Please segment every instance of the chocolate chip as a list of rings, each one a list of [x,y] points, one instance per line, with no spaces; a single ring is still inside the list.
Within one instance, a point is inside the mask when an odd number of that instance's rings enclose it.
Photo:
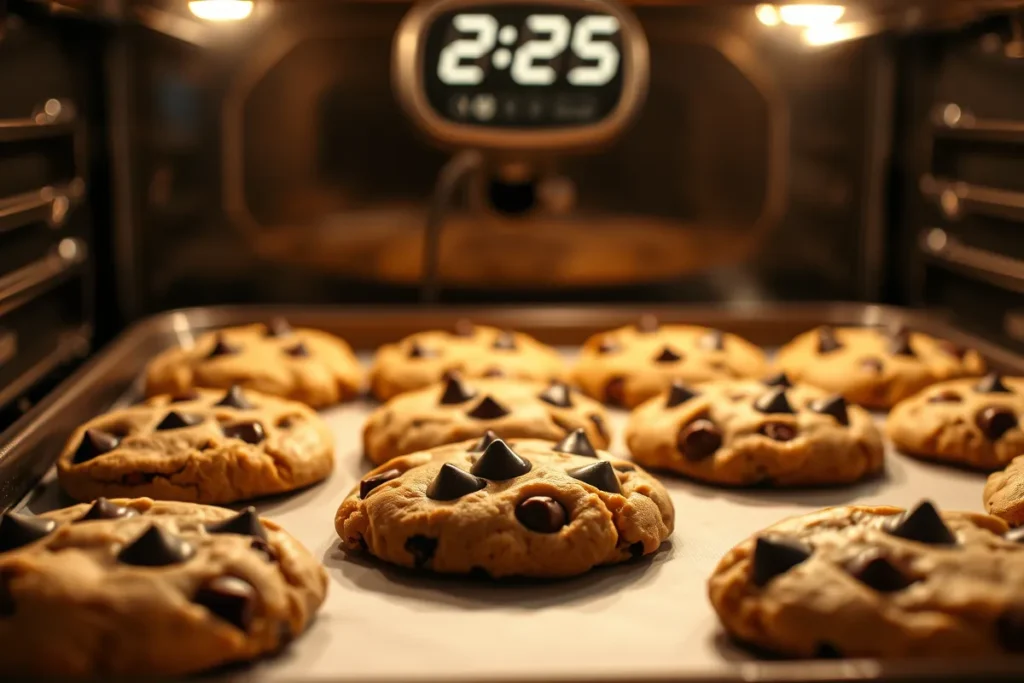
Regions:
[[[967,352],[967,349],[959,345],[947,340],[939,340],[938,343],[939,348],[947,354],[962,360],[965,356]]]
[[[404,546],[405,550],[413,556],[414,560],[414,566],[417,568],[422,568],[428,564],[435,554],[438,544],[438,540],[421,535],[415,535],[408,538]]]
[[[889,350],[893,355],[912,356],[916,355],[910,343],[910,333],[904,329],[900,329],[893,334],[890,340]]]
[[[659,322],[656,316],[648,314],[641,316],[635,326],[638,332],[649,334],[656,332],[660,326]]]
[[[947,389],[938,392],[928,398],[928,403],[960,403],[963,399],[959,393],[953,390]]]
[[[975,390],[980,393],[1012,393],[1012,391],[1004,384],[1000,375],[996,373],[991,373],[987,375],[976,385]]]
[[[360,482],[360,498],[365,499],[375,489],[379,486],[387,482],[395,479],[401,475],[400,471],[392,468],[368,477],[364,479]]]
[[[820,327],[818,330],[818,354],[826,354],[840,349],[844,347],[836,338],[834,329],[830,327]]]
[[[191,427],[200,424],[204,419],[200,416],[173,411],[168,413],[160,423],[156,426],[156,430],[160,431]]]
[[[539,395],[539,399],[557,407],[569,408],[573,406],[570,389],[565,383],[556,381],[551,384],[544,392]]]
[[[776,387],[791,388],[793,386],[788,376],[785,372],[780,372],[763,379],[762,382],[765,386]]]
[[[641,557],[644,553],[645,548],[643,541],[638,541],[633,543],[629,546],[629,550],[630,554],[633,558],[637,558]]]
[[[75,521],[78,522],[97,520],[106,520],[126,518],[136,516],[138,513],[135,509],[118,505],[112,503],[104,497],[97,498],[89,509],[80,517]]]
[[[685,458],[694,462],[702,460],[714,454],[722,446],[723,436],[721,431],[710,419],[698,419],[681,429],[677,437],[677,448]]]
[[[474,397],[476,393],[468,388],[463,382],[459,373],[455,372],[448,372],[445,387],[439,400],[439,404],[444,405],[451,405],[464,403]]]
[[[468,452],[473,453],[480,453],[486,450],[487,447],[498,438],[493,430],[487,430],[475,444],[468,449]]]
[[[681,360],[684,357],[666,345],[662,350],[659,355],[654,358],[654,361],[658,363],[673,363]]]
[[[247,632],[251,624],[254,613],[257,595],[254,587],[242,579],[232,576],[222,576],[213,579],[199,588],[193,598],[193,602],[204,607],[212,614],[242,631]]]
[[[505,373],[503,369],[496,367],[492,367],[483,372],[483,377],[488,378],[497,378],[504,377]]]
[[[996,621],[996,632],[1000,645],[1008,652],[1019,654],[1024,652],[1024,605],[1013,605],[1004,611]]]
[[[860,361],[860,368],[865,371],[875,373],[877,374],[882,372],[884,368],[883,362],[879,359],[870,357],[869,358],[865,358]]]
[[[776,577],[787,572],[794,567],[802,563],[809,558],[812,552],[810,548],[798,540],[777,537],[773,538],[761,536],[756,539],[752,562],[752,579],[755,586],[763,587]]]
[[[151,524],[146,531],[129,544],[123,547],[117,557],[119,562],[130,565],[155,567],[180,563],[189,560],[195,553],[195,549],[191,544],[164,530],[159,525]]]
[[[249,506],[238,513],[222,521],[205,524],[206,531],[211,534],[235,534],[267,540],[268,536],[265,528],[260,520],[256,510],[253,506]]]
[[[699,395],[699,394],[682,383],[675,380],[670,388],[665,407],[672,408],[682,404]]]
[[[286,416],[277,420],[275,426],[281,429],[290,429],[293,425],[293,416]]]
[[[770,390],[755,401],[754,407],[760,412],[767,414],[794,414],[795,412],[790,404],[784,387],[777,387]]]
[[[768,422],[760,426],[759,433],[779,442],[786,442],[794,439],[797,435],[797,430],[796,426],[784,423],[774,422]]]
[[[487,485],[485,481],[449,463],[444,463],[438,473],[426,490],[427,497],[434,500],[446,501],[453,500],[482,489]]]
[[[609,493],[621,494],[621,488],[614,470],[610,462],[602,460],[593,464],[567,471],[569,476]]]
[[[506,331],[502,331],[495,339],[491,348],[498,350],[515,350],[517,347],[515,336],[510,332]]]
[[[935,507],[930,501],[923,500],[914,509],[896,517],[889,522],[888,532],[895,536],[910,540],[933,545],[956,545],[956,538],[944,522]]]
[[[77,464],[85,462],[111,451],[118,447],[120,440],[113,434],[97,429],[88,429],[85,433],[79,446],[76,450],[72,461]]]
[[[1018,423],[1016,415],[1010,409],[990,406],[979,411],[976,416],[976,424],[986,438],[992,441],[997,441],[1007,432],[1016,427]]]
[[[584,429],[578,428],[567,435],[560,441],[551,448],[557,452],[596,458],[597,454]]]
[[[503,481],[523,475],[532,469],[532,463],[524,459],[516,453],[501,439],[497,439],[487,446],[481,455],[473,465],[470,471],[472,475],[493,481]]]
[[[849,426],[849,420],[847,403],[844,397],[838,394],[833,396],[815,401],[810,404],[811,411],[832,416],[840,425]]]
[[[475,333],[475,327],[473,323],[466,319],[459,319],[454,326],[454,334],[459,337],[472,337]]]
[[[254,538],[250,545],[251,549],[263,555],[265,560],[272,563],[277,561],[279,559],[278,554],[268,542],[259,538]]]
[[[468,417],[481,420],[490,420],[502,418],[511,412],[489,395],[486,395],[474,408],[467,413]]]
[[[305,343],[300,341],[295,344],[294,345],[284,349],[284,352],[291,357],[300,358],[310,357],[311,353]]]
[[[223,435],[229,438],[236,438],[253,445],[261,443],[265,437],[265,432],[261,422],[249,421],[223,427]]]
[[[520,502],[515,509],[515,515],[518,521],[529,530],[539,533],[553,533],[565,526],[567,518],[565,509],[558,501],[546,496],[532,496]]]
[[[608,431],[603,418],[601,415],[595,413],[588,416],[594,425],[597,432],[603,439],[607,440],[609,437]]]
[[[238,354],[239,350],[238,347],[228,344],[222,335],[217,335],[214,346],[213,347],[208,355],[208,358],[213,358],[221,356]]]
[[[725,345],[725,336],[721,330],[713,329],[702,335],[698,342],[699,347],[708,350],[723,350]]]
[[[608,337],[603,337],[597,348],[597,352],[602,355],[603,355],[619,351],[622,347],[612,339]]]
[[[605,388],[605,402],[617,406],[623,406],[625,403],[625,377],[613,377],[607,384]]]
[[[201,397],[198,391],[194,390],[190,390],[180,394],[176,394],[171,398],[170,403],[175,403],[193,401],[198,399]]]
[[[410,346],[407,354],[409,358],[425,358],[434,357],[438,355],[436,351],[422,347],[418,342],[413,341]]]
[[[256,407],[246,399],[242,392],[242,388],[238,385],[233,385],[226,393],[222,399],[214,405],[244,410],[248,410]]]
[[[839,659],[843,658],[841,651],[834,645],[828,642],[823,641],[818,643],[815,648],[813,656],[814,658],[823,659]]]
[[[0,553],[11,551],[38,540],[50,534],[57,526],[55,521],[36,517],[17,514],[9,511],[0,518]]]
[[[845,563],[845,569],[852,576],[874,590],[885,593],[899,591],[916,582],[916,580],[907,576],[898,568],[879,550],[871,550],[862,553]]]

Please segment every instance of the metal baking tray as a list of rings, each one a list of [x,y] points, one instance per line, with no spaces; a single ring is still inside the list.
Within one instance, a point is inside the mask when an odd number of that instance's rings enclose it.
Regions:
[[[926,496],[947,509],[981,510],[982,474],[928,464],[890,452],[885,476],[850,487],[803,490],[745,490],[710,487],[671,476],[662,476],[678,512],[674,537],[654,556],[557,582],[494,582],[417,574],[340,551],[333,525],[334,513],[342,498],[371,466],[362,456],[361,426],[374,404],[369,398],[321,411],[336,436],[336,471],[326,482],[296,493],[257,501],[260,513],[280,522],[322,560],[331,579],[328,600],[310,630],[278,657],[216,674],[216,678],[277,681],[369,680],[646,681],[1019,681],[1024,679],[1024,659],[1008,658],[966,662],[849,660],[823,661],[762,661],[732,644],[723,634],[706,596],[705,581],[720,557],[737,542],[782,517],[836,504],[883,503],[907,506]],[[568,356],[591,333],[635,321],[640,313],[652,312],[663,321],[708,325],[740,334],[769,349],[818,324],[884,325],[903,324],[979,349],[995,369],[1024,375],[1024,358],[948,326],[939,316],[925,312],[858,304],[727,307],[407,309],[224,307],[181,310],[152,317],[134,325],[0,437],[0,506],[41,511],[70,503],[57,491],[51,467],[69,433],[80,423],[138,395],[140,374],[149,358],[170,345],[187,344],[203,330],[285,316],[296,326],[317,327],[346,337],[368,363],[375,346],[423,329],[450,328],[460,318],[522,330],[563,348]],[[621,436],[627,413],[612,410],[613,451],[626,456]]]

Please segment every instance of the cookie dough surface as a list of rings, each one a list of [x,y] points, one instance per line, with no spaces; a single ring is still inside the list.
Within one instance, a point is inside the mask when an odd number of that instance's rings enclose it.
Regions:
[[[62,489],[76,500],[87,501],[100,496],[147,496],[159,499],[209,503],[224,503],[299,489],[328,477],[333,467],[334,438],[321,418],[312,409],[300,403],[236,388],[228,390],[196,390],[181,396],[156,396],[140,404],[114,410],[91,420],[74,431],[56,464]]]
[[[577,429],[583,429],[591,443],[598,448],[607,448],[609,440],[607,415],[600,404],[561,383],[546,383],[503,379],[462,379],[454,375],[441,383],[397,396],[376,410],[367,420],[363,433],[365,453],[374,463],[379,464],[400,455],[481,436],[490,429],[502,438],[537,438],[558,441]]]
[[[810,386],[769,386],[757,380],[721,380],[690,387],[678,384],[671,390],[646,401],[631,414],[625,438],[633,459],[647,467],[673,471],[702,481],[739,486],[767,483],[782,486],[839,484],[852,482],[883,470],[884,451],[881,437],[870,414],[856,406],[848,406],[842,398]]]
[[[613,405],[633,407],[667,389],[676,380],[691,383],[720,379],[759,377],[767,372],[763,350],[738,336],[703,327],[682,325],[660,325],[648,316],[639,323],[595,335],[585,343],[573,372],[574,381],[590,396]]]
[[[939,383],[900,403],[890,412],[886,425],[887,434],[897,448],[910,455],[985,470],[993,470],[1004,466],[1024,451],[1024,435],[1018,423],[1024,413],[1024,379],[990,376],[982,379],[972,378]]]
[[[736,639],[787,657],[974,657],[1024,652],[1024,547],[1001,520],[987,515],[951,512],[940,515],[926,502],[905,515],[900,508],[855,506],[831,508],[780,522],[735,547],[725,555],[709,580],[709,597],[725,629]]]
[[[820,327],[800,335],[780,349],[775,364],[796,382],[808,383],[842,395],[850,402],[872,408],[886,409],[930,385],[943,380],[982,374],[986,366],[978,351],[961,349],[950,343],[924,334],[902,330],[888,331],[876,328]]]
[[[205,670],[225,663],[253,659],[278,650],[303,632],[324,599],[327,585],[325,572],[307,550],[270,520],[259,520],[250,510],[239,515],[225,508],[138,499],[103,500],[93,506],[82,504],[33,517],[9,515],[0,518],[0,657],[5,675],[62,677],[175,676]]]
[[[284,321],[278,320],[268,325],[258,324],[225,329],[200,335],[192,346],[168,349],[151,360],[146,372],[146,393],[150,396],[162,394],[182,394],[193,388],[228,388],[235,385],[294,400],[319,408],[352,398],[360,392],[363,384],[363,372],[349,345],[341,339],[322,331],[310,329],[293,329]]]
[[[342,503],[335,518],[336,529],[347,551],[365,551],[393,564],[444,573],[484,573],[494,578],[511,576],[560,577],[578,575],[598,565],[615,563],[656,552],[673,530],[674,510],[667,492],[660,483],[633,463],[616,460],[601,450],[592,457],[573,453],[587,452],[589,445],[578,437],[560,445],[529,439],[494,440],[489,445],[472,441],[444,446],[394,459],[372,471]]]

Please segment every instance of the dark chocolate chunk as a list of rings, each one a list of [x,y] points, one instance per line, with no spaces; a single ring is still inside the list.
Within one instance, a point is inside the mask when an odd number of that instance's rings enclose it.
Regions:
[[[564,453],[597,458],[597,454],[584,429],[578,428],[567,435],[559,442],[553,446],[553,451]]]
[[[208,358],[214,358],[216,357],[235,354],[239,352],[239,348],[227,343],[223,336],[219,335],[216,338],[214,346],[208,355]]]
[[[659,355],[654,358],[655,362],[660,363],[670,363],[680,361],[682,356],[666,345],[662,350]]]
[[[890,522],[888,531],[893,535],[910,540],[933,545],[951,545],[956,544],[956,538],[944,522],[935,507],[930,501],[923,500],[915,508],[896,517]]]
[[[901,590],[914,583],[915,579],[907,576],[883,554],[877,550],[871,550],[860,554],[845,564],[845,569],[850,575],[877,591],[887,593]]]
[[[893,355],[912,356],[916,355],[910,343],[910,333],[905,329],[900,329],[893,333],[890,340],[889,350]]]
[[[794,414],[795,412],[790,404],[784,387],[777,387],[770,390],[755,401],[754,407],[760,412],[767,414]]]
[[[566,472],[572,477],[608,493],[621,494],[621,488],[614,469],[609,461],[601,461]]]
[[[0,517],[0,553],[7,552],[36,541],[46,536],[56,529],[57,523],[51,520],[9,512]]]
[[[612,339],[608,337],[603,337],[597,348],[597,352],[603,355],[619,351],[622,347]]]
[[[665,407],[672,408],[682,404],[699,395],[699,394],[679,381],[673,382],[669,392]]]
[[[196,400],[200,398],[199,392],[193,389],[180,394],[176,394],[171,398],[170,403],[186,402]]]
[[[1013,393],[1003,382],[1002,377],[997,373],[991,373],[987,375],[976,385],[975,390],[980,393]]]
[[[269,322],[265,327],[266,327],[265,335],[269,337],[282,337],[289,336],[293,331],[288,321],[282,317],[276,317]]]
[[[434,500],[446,501],[453,500],[482,489],[487,485],[485,481],[449,463],[444,463],[438,473],[426,490],[427,497]]]
[[[498,334],[493,343],[492,348],[499,350],[515,350],[517,347],[515,335],[507,331],[503,331]]]
[[[267,533],[258,516],[255,507],[249,506],[236,514],[222,521],[209,523],[204,526],[209,534],[234,534],[254,537],[266,541],[268,537]]]
[[[191,427],[200,424],[204,419],[200,416],[172,411],[167,414],[161,422],[157,425],[156,429],[160,431]]]
[[[840,659],[844,657],[841,652],[834,644],[824,641],[817,644],[814,651],[813,657],[820,659]]]
[[[788,376],[785,372],[780,372],[763,379],[761,382],[767,386],[774,387],[790,388],[793,386]]]
[[[723,350],[725,345],[725,337],[722,331],[715,329],[710,330],[701,337],[698,344],[701,348],[708,350]]]
[[[612,405],[621,406],[625,405],[625,378],[621,377],[613,377],[608,382],[605,388],[605,402]]]
[[[489,420],[498,419],[507,415],[511,412],[489,395],[485,395],[483,399],[471,410],[466,414],[472,418],[482,420]]]
[[[461,337],[472,337],[475,333],[475,326],[470,320],[464,319],[459,319],[454,326],[454,335]]]
[[[600,414],[590,414],[589,418],[594,425],[597,432],[603,439],[607,440],[609,437],[608,431],[603,418]]]
[[[838,423],[845,426],[849,426],[849,418],[848,414],[847,403],[844,397],[839,394],[812,402],[810,408],[815,412],[832,416]]]
[[[360,482],[360,498],[364,499],[375,489],[379,486],[387,482],[395,479],[401,475],[400,471],[392,468],[368,477],[364,479]]]
[[[516,453],[501,439],[497,439],[487,447],[473,465],[470,471],[472,475],[493,481],[503,481],[523,475],[532,469],[532,463],[524,459]]]
[[[788,571],[808,559],[812,552],[810,548],[798,540],[785,538],[760,536],[756,539],[756,543],[752,561],[752,579],[755,586],[763,587],[776,577]]]
[[[216,405],[218,406],[229,407],[242,410],[247,410],[256,407],[246,399],[242,392],[242,388],[238,385],[233,385],[226,393],[222,399]]]
[[[836,338],[834,329],[830,327],[820,327],[818,330],[818,354],[826,354],[840,349],[844,346]]]
[[[938,392],[928,398],[928,403],[959,403],[963,401],[962,395],[953,390],[947,389]]]
[[[990,406],[979,411],[976,416],[976,424],[986,438],[992,441],[998,441],[1004,434],[1018,425],[1017,417],[1010,409]]]
[[[547,496],[532,496],[520,502],[515,509],[515,515],[518,521],[529,530],[540,533],[554,533],[566,525],[567,515],[563,506],[557,501]]]
[[[232,576],[222,576],[213,579],[199,588],[193,598],[193,602],[204,607],[215,616],[244,632],[248,631],[254,614],[257,595],[254,587],[242,579]]]
[[[761,426],[758,432],[776,441],[784,442],[789,441],[795,438],[797,434],[797,429],[795,425],[778,422],[767,422]]]
[[[300,358],[310,357],[311,353],[305,343],[300,341],[293,345],[284,349],[284,352],[291,357]]]
[[[656,316],[647,314],[641,316],[636,325],[637,330],[642,333],[652,333],[657,331],[660,326],[659,322]]]
[[[113,450],[119,445],[120,441],[116,436],[107,432],[96,429],[88,429],[85,433],[81,442],[75,453],[73,460],[74,463],[83,463]]]
[[[480,453],[486,450],[489,445],[497,439],[497,436],[493,430],[487,430],[484,434],[474,445],[469,448],[468,452],[473,453]]]
[[[250,545],[251,549],[263,555],[265,560],[268,562],[276,562],[279,558],[277,551],[265,540],[258,538],[254,538]]]
[[[881,373],[884,368],[883,362],[880,359],[872,357],[861,359],[860,364],[860,368],[865,371],[875,373]]]
[[[448,372],[445,387],[439,400],[440,405],[451,405],[463,403],[473,398],[476,394],[464,384],[459,373],[455,372]]]
[[[436,351],[422,347],[418,342],[413,341],[409,347],[408,356],[410,358],[425,358],[434,357],[438,355]]]
[[[721,447],[723,440],[723,435],[721,431],[710,419],[698,419],[682,428],[677,437],[677,447],[681,454],[689,460],[696,462],[711,456]]]
[[[435,554],[438,544],[437,539],[421,535],[415,535],[408,538],[404,546],[405,550],[413,556],[415,568],[422,568],[428,564]]]
[[[75,521],[78,522],[97,520],[107,520],[132,517],[137,515],[138,513],[135,509],[118,505],[112,503],[104,497],[101,497],[96,499],[90,508],[80,517]]]
[[[1024,653],[1024,605],[1012,605],[1004,611],[996,621],[996,632],[1000,645],[1008,652],[1018,654]]]
[[[190,543],[164,530],[159,525],[151,524],[146,531],[130,543],[122,548],[117,557],[118,561],[122,563],[136,566],[163,566],[180,563],[189,560],[195,553],[195,549]]]
[[[1024,525],[1010,530],[1004,535],[1004,539],[1011,542],[1018,543],[1024,543]]]
[[[261,443],[265,437],[265,432],[261,422],[249,421],[223,427],[223,434],[229,438],[236,438],[253,445]]]
[[[633,558],[637,558],[641,557],[644,553],[645,548],[643,541],[638,541],[633,543],[629,546],[629,550],[630,554]]]
[[[568,408],[573,406],[570,389],[565,383],[556,381],[551,384],[544,392],[539,395],[540,399],[554,406]]]

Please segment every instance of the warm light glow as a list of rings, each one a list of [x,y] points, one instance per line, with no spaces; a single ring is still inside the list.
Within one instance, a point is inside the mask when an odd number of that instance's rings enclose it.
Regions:
[[[772,27],[777,26],[782,22],[775,6],[771,4],[759,4],[755,9],[755,16],[763,25]]]
[[[240,21],[249,17],[253,10],[254,3],[250,0],[191,0],[188,6],[193,15],[203,20],[219,22]]]
[[[778,13],[782,21],[787,25],[807,28],[827,26],[835,24],[845,15],[845,7],[841,5],[811,4],[790,4],[779,7]]]
[[[803,41],[810,46],[825,46],[859,38],[869,33],[868,28],[862,24],[848,23],[847,24],[823,25],[809,27],[803,31]]]

